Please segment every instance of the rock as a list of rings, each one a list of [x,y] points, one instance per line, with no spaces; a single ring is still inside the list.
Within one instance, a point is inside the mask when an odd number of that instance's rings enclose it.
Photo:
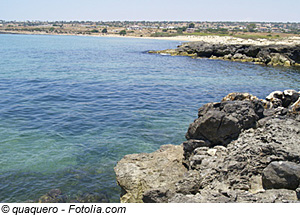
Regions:
[[[259,99],[255,96],[252,95],[248,93],[231,93],[229,94],[222,99],[222,101],[234,101],[238,100],[241,101],[245,101],[245,100],[254,102],[255,101],[259,101]]]
[[[207,154],[211,156],[215,156],[216,155],[217,149],[209,149],[208,151],[207,149]]]
[[[192,139],[207,140],[213,144],[211,145],[225,145],[229,143],[233,139],[237,137],[240,131],[237,119],[231,116],[226,116],[225,112],[217,111],[209,111],[204,117],[198,118],[195,122],[191,124],[188,130],[186,137],[188,139]]]
[[[145,203],[167,203],[169,198],[173,195],[170,195],[168,191],[164,190],[149,190],[144,193],[142,200]]]
[[[269,95],[266,100],[261,100],[249,94],[243,93],[234,93],[227,95],[220,103],[209,103],[198,109],[198,118],[190,125],[186,136],[188,140],[184,142],[182,146],[176,146],[168,145],[153,153],[125,156],[118,164],[115,169],[118,182],[123,190],[121,202],[200,202],[297,202],[300,197],[299,175],[300,157],[300,116],[299,111],[294,112],[293,108],[297,107],[299,100],[298,92],[291,90],[281,92],[274,92]],[[275,108],[272,102],[278,98],[280,105]],[[269,105],[263,107],[264,102]]]
[[[235,59],[244,59],[245,57],[245,55],[239,53],[235,53],[237,54],[234,54],[232,58]]]
[[[183,146],[166,145],[161,147],[158,151],[148,154],[137,154],[127,155],[116,165],[115,169],[117,181],[124,193],[121,197],[121,202],[143,202],[143,196],[147,191],[154,190],[166,190],[171,191],[176,189],[175,185],[178,181],[182,179],[187,170],[182,164],[183,160]]]
[[[262,184],[262,177],[259,175],[251,177],[250,182],[250,188],[249,192],[253,194],[254,194],[258,193],[263,192],[265,191]]]
[[[39,198],[38,202],[41,203],[109,203],[109,199],[106,194],[102,193],[92,193],[82,194],[74,197],[67,196],[62,193],[60,189],[52,189],[47,193]]]
[[[300,187],[296,189],[296,191],[297,199],[300,200]]]
[[[265,120],[264,124],[259,127],[242,131],[237,140],[233,141],[225,147],[223,146],[216,146],[212,149],[217,149],[215,156],[208,155],[209,148],[205,147],[196,148],[193,153],[190,153],[189,162],[189,166],[191,170],[197,170],[202,178],[200,186],[202,190],[207,190],[209,191],[219,189],[218,187],[224,187],[221,192],[231,192],[232,190],[241,191],[246,191],[255,194],[263,192],[262,181],[262,174],[265,168],[273,161],[287,160],[295,162],[300,162],[300,142],[299,138],[300,130],[300,117],[293,117],[285,116],[264,118],[260,120]],[[251,202],[252,200],[256,202],[264,202],[263,197],[260,198],[251,196],[251,199],[244,199],[239,201]],[[236,201],[231,199],[225,201]],[[204,198],[208,201],[206,195]]]
[[[294,90],[286,90],[283,92],[279,91],[275,91],[271,93],[266,97],[266,101],[270,102],[270,106],[267,108],[275,108],[279,107],[288,108],[295,106],[295,104],[300,97],[300,93]]]
[[[200,41],[198,42],[193,42],[185,43],[181,45],[176,49],[169,49],[161,51],[149,51],[149,53],[167,54],[175,56],[176,55],[198,57],[203,57],[213,59],[221,59],[237,61],[246,62],[254,62],[267,65],[276,66],[298,66],[300,63],[300,45],[267,45],[233,44],[211,43]]]
[[[199,140],[190,140],[183,142],[184,157],[183,164],[187,167],[191,166],[190,165],[190,160],[188,159],[192,156],[190,155],[194,155],[195,153],[195,149],[200,148],[207,147],[211,146],[211,143],[209,141]],[[199,153],[198,151],[198,153],[196,152],[198,155]],[[207,151],[203,152],[206,153],[206,152]]]
[[[88,194],[81,195],[77,197],[76,201],[79,203],[109,203],[109,198],[103,193],[86,193]]]
[[[300,98],[292,105],[291,106],[291,111],[294,113],[300,112]]]
[[[299,93],[297,91],[293,90],[285,90],[283,93],[284,96],[282,100],[282,106],[285,107],[289,107],[289,106],[294,104],[299,98]]]
[[[183,179],[182,179],[175,184],[177,193],[181,193],[186,195],[189,194],[195,194],[199,191],[201,180],[200,174],[196,171],[189,171],[184,175]]]
[[[205,191],[201,191],[201,192],[194,195],[190,195],[176,194],[170,198],[168,202],[173,203],[208,203],[206,202],[213,203],[230,203],[234,202],[245,203],[265,203],[294,202],[298,202],[297,196],[295,191],[283,189],[279,189],[277,190],[268,190],[264,191],[254,194],[247,192],[236,191],[222,192],[222,193],[214,191],[209,192]]]
[[[200,203],[205,202],[205,201],[199,193],[195,195],[186,195],[178,193],[177,193],[168,200],[168,203]]]
[[[274,99],[278,99],[282,100],[283,96],[283,92],[279,91],[275,91],[271,93],[266,97],[267,102],[268,101],[272,101]]]
[[[256,126],[256,122],[262,117],[263,109],[262,102],[261,104],[259,100],[254,102],[246,100],[242,101],[238,100],[232,101],[223,101],[220,103],[210,103],[199,109],[198,116],[200,117],[193,122],[189,127],[186,137],[188,140],[193,139],[202,140],[207,141],[211,143],[210,147],[217,145],[226,145],[232,140],[237,138],[242,129],[248,129]]]
[[[300,164],[296,164],[292,162],[284,161],[280,161],[278,162],[273,162],[268,165],[263,171],[262,177],[263,187],[266,189],[290,189],[295,190],[298,188],[300,181]]]
[[[241,202],[248,203],[246,202],[266,203],[282,203],[293,202],[297,202],[297,196],[295,191],[283,189],[271,189],[273,190],[268,190],[254,194],[246,193],[240,193],[237,197],[237,202]]]
[[[66,199],[64,195],[63,197],[61,190],[59,189],[53,189],[51,190],[46,194],[40,197],[38,201],[40,203],[65,203],[66,201]]]

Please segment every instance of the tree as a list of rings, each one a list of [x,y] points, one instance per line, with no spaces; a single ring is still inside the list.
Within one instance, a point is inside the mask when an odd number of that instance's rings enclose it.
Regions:
[[[190,23],[188,27],[189,28],[195,28],[195,24],[194,23]]]
[[[252,23],[248,25],[247,24],[247,28],[249,32],[255,32],[256,26],[256,24]]]
[[[107,31],[108,33],[107,28],[104,28],[102,31],[102,33],[107,33]]]
[[[127,32],[125,31],[127,30],[122,30],[118,33],[122,36],[125,36]]]

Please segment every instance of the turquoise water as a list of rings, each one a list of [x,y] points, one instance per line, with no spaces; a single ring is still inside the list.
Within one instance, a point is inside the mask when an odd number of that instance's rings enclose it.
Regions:
[[[125,154],[154,151],[164,144],[179,144],[184,141],[184,136],[189,124],[197,117],[197,108],[208,102],[218,101],[230,92],[249,92],[263,98],[271,91],[291,88],[299,90],[300,71],[292,68],[275,68],[243,63],[203,59],[193,59],[186,57],[176,57],[147,54],[146,50],[157,50],[177,47],[181,42],[172,41],[119,38],[107,38],[63,36],[7,35],[0,35],[0,202],[20,202],[28,200],[35,200],[53,188],[58,188],[70,197],[88,193],[105,193],[112,202],[119,202],[120,190],[116,183],[113,168]]]

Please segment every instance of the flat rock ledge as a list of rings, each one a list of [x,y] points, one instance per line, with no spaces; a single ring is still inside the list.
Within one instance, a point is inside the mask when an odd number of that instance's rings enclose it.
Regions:
[[[121,202],[143,202],[143,196],[145,192],[153,190],[161,190],[164,192],[171,191],[175,191],[175,183],[181,179],[187,171],[183,164],[183,146],[169,145],[163,145],[158,151],[148,154],[137,154],[127,155],[119,162],[115,168],[116,175],[118,184],[121,186],[123,192],[121,198]]]
[[[244,62],[252,62],[258,64],[268,65],[273,66],[300,66],[300,45],[298,44],[289,45],[275,44],[268,45],[242,44],[232,44],[212,43],[202,41],[198,42],[193,42],[185,43],[181,45],[176,49],[170,49],[159,51],[149,51],[149,53],[154,53],[163,55],[180,56],[188,56],[196,58],[205,58],[225,60]]]
[[[117,163],[115,170],[117,182],[122,189],[121,202],[167,203],[172,202],[181,203],[246,202],[300,202],[300,92],[293,90],[274,91],[265,99],[260,99],[248,93],[232,93],[223,98],[221,102],[207,104],[198,109],[198,118],[189,126],[186,136],[187,141],[179,145],[165,145],[155,152],[127,155]]]

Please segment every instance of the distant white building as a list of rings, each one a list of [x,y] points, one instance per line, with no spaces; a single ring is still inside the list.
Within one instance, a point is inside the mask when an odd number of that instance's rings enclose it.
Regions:
[[[194,33],[195,31],[195,29],[193,28],[187,28],[186,31],[188,33]]]
[[[173,26],[167,26],[167,30],[168,29],[172,30],[176,28]]]
[[[142,27],[137,25],[135,25],[128,27],[127,30],[142,30]]]

